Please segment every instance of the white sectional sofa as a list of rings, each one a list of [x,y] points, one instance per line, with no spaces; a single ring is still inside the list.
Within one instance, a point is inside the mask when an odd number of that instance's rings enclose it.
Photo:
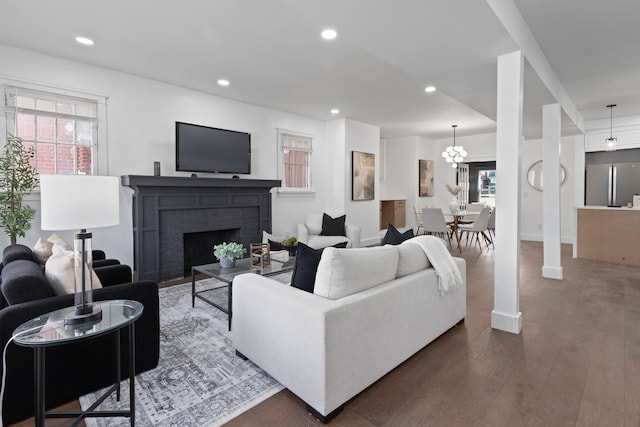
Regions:
[[[327,422],[341,411],[346,402],[449,329],[464,321],[466,313],[466,272],[464,259],[452,258],[462,275],[462,284],[445,292],[439,290],[438,279],[423,250],[413,239],[396,246],[349,249],[325,248],[317,272],[313,294],[256,274],[247,274],[236,277],[233,283],[232,332],[234,345],[238,354],[251,360],[306,402],[308,410],[323,422]]]

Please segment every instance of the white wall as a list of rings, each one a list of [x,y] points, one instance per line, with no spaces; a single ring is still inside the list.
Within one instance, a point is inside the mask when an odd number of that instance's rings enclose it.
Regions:
[[[406,228],[417,228],[414,212],[414,205],[425,207],[429,204],[434,204],[435,197],[419,197],[419,160],[434,160],[434,141],[427,138],[416,136],[408,136],[410,137],[390,138],[385,140],[384,144],[386,155],[386,170],[385,179],[381,181],[381,200],[389,200],[406,199]],[[437,170],[434,174],[434,181],[438,174]]]
[[[161,161],[162,175],[189,176],[189,173],[175,173],[174,146],[174,121],[182,121],[252,133],[252,174],[246,178],[261,179],[277,179],[277,147],[276,128],[282,128],[314,136],[313,171],[313,184],[316,191],[314,195],[293,197],[273,196],[273,232],[277,234],[292,234],[297,223],[302,221],[307,212],[319,212],[329,205],[325,200],[331,192],[331,179],[335,174],[332,167],[335,154],[328,149],[324,122],[288,113],[246,104],[126,74],[0,45],[0,80],[16,84],[28,82],[87,93],[106,95],[108,99],[108,175],[116,176],[132,174],[149,175],[153,174],[153,161]],[[93,247],[105,250],[110,257],[119,258],[122,262],[132,265],[133,261],[131,198],[132,190],[124,187],[121,192],[121,224],[116,227],[94,230]],[[36,218],[26,238],[18,240],[31,247],[40,236],[48,236],[51,232],[39,230],[40,218]],[[35,208],[39,208],[39,199],[37,195],[30,197]],[[0,244],[4,247],[10,241],[3,233]],[[62,232],[63,237],[72,240],[72,232]],[[373,152],[373,148],[368,146],[365,151]]]
[[[521,218],[521,223],[520,227],[522,240],[543,241],[543,193],[530,186],[527,180],[527,173],[530,166],[542,159],[543,142],[540,138],[535,140],[526,140],[522,145],[521,157],[522,161]],[[565,182],[561,187],[561,219],[561,243],[573,243],[574,223],[574,180],[576,173],[574,166],[574,137],[564,137],[561,139],[560,162],[565,168],[567,173]]]
[[[345,202],[345,212],[347,216],[347,221],[355,224],[361,227],[361,244],[365,246],[379,243],[379,211],[380,189],[377,183],[379,182],[380,160],[379,149],[380,131],[378,127],[372,125],[345,119],[345,147],[343,159],[349,159],[343,169]],[[374,200],[367,200],[355,201],[351,200],[352,188],[352,169],[351,160],[352,151],[374,153],[376,166],[375,175],[375,191]]]

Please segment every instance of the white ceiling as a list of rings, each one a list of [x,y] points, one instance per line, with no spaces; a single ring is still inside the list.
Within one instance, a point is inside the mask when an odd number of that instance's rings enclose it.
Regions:
[[[451,124],[458,123],[457,136],[495,131],[496,99],[496,57],[518,48],[485,1],[475,0],[179,0],[112,0],[99,2],[83,0],[0,0],[0,43],[142,76],[245,102],[325,120],[333,119],[329,109],[340,108],[339,116],[380,126],[382,136],[420,135],[435,138],[451,136]],[[606,104],[618,103],[615,116],[640,115],[640,25],[634,22],[640,15],[639,0],[515,0],[553,69],[586,121],[610,117]],[[528,64],[525,73],[525,135],[540,137],[541,105],[554,100]],[[336,28],[338,39],[327,43],[318,34],[326,27]],[[93,47],[78,46],[72,38],[83,34],[96,40]],[[216,85],[217,78],[228,78],[232,84],[224,88]],[[433,94],[424,93],[424,87],[431,84],[439,89]],[[563,123],[569,133],[576,129]]]

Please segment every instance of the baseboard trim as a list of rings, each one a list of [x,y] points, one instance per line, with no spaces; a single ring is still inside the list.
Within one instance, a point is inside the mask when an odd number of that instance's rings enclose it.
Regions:
[[[519,312],[514,316],[510,314],[498,312],[493,310],[491,314],[491,327],[494,329],[500,330],[508,332],[515,334],[519,334],[522,329],[522,314],[523,313]]]
[[[542,275],[544,278],[548,278],[552,279],[561,280],[563,279],[563,267],[558,267],[544,266],[543,264],[542,271]]]

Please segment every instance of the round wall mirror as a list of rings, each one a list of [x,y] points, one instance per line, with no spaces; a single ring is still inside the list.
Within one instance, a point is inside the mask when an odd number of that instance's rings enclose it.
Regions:
[[[543,191],[543,163],[541,159],[531,165],[527,173],[527,179],[529,184],[535,189],[539,191]],[[560,168],[560,177],[561,185],[565,183],[566,177],[566,171],[565,167],[561,163]]]

